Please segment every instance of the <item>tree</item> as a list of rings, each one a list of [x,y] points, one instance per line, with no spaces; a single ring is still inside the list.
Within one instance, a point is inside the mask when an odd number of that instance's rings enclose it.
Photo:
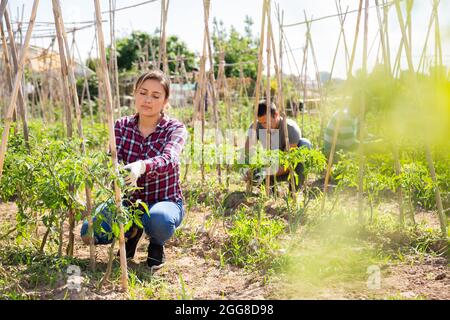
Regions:
[[[216,71],[220,62],[220,53],[224,52],[225,63],[229,65],[225,69],[225,75],[228,77],[240,77],[240,62],[242,65],[244,77],[250,77],[256,81],[258,49],[258,40],[254,39],[251,31],[253,23],[250,17],[247,16],[245,20],[245,35],[242,35],[232,26],[228,35],[221,20],[219,23],[214,17],[213,23],[214,27],[213,40],[214,49],[216,53],[215,57]]]
[[[135,31],[129,36],[118,40],[116,44],[117,56],[117,60],[119,71],[125,71],[136,70],[141,63],[148,61],[152,64],[153,59],[158,60],[159,52],[159,36],[155,34],[153,35],[143,32]],[[178,55],[184,59],[185,67],[189,73],[195,65],[195,54],[187,48],[187,45],[176,36],[169,36],[167,39],[167,52],[169,63],[169,69],[171,73],[174,73],[176,69],[176,59]],[[107,56],[109,57],[110,48],[108,48]]]

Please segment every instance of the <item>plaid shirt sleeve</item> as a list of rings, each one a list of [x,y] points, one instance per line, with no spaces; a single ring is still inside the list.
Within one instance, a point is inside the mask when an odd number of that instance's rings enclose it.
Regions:
[[[122,143],[121,143],[124,136],[122,130],[124,120],[123,119],[119,119],[115,122],[114,129],[116,142],[116,146],[118,162],[122,162],[123,161],[122,156]],[[111,146],[109,146],[109,154],[111,154]]]
[[[167,142],[165,146],[161,155],[144,160],[146,167],[146,172],[147,176],[158,175],[164,175],[170,172],[178,165],[183,146],[187,138],[187,131],[184,125],[180,124],[181,125],[175,127],[168,132]]]

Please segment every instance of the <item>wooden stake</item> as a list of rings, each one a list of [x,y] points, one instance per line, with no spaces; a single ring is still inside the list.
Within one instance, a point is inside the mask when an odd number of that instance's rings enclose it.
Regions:
[[[93,127],[94,123],[94,118],[92,105],[90,92],[87,74],[86,73],[86,68],[87,67],[83,66],[83,70],[84,86],[85,89],[87,94],[88,104],[90,116],[91,124]],[[79,61],[82,61],[81,55],[78,47],[76,43],[75,44],[75,48],[77,52]],[[81,101],[83,102],[83,98]],[[80,104],[83,105],[83,103]]]
[[[254,146],[256,143],[257,115],[260,96],[260,86],[262,75],[262,58],[264,45],[265,31],[265,22],[267,7],[267,0],[263,1],[262,15],[262,19],[260,37],[260,41],[259,46],[260,44],[258,55],[258,61],[257,78],[255,86],[255,96],[254,115],[252,129],[252,133],[249,140],[249,146]],[[247,193],[251,193],[252,185],[252,174],[251,172],[247,184]]]
[[[26,59],[30,40],[35,21],[39,0],[34,0],[29,22],[24,44],[22,50],[21,58],[18,64],[19,67],[16,75],[8,109],[6,114],[2,136],[2,141],[0,149],[0,182],[2,177],[3,172],[3,168],[8,141],[10,128],[13,114],[15,109],[17,99],[19,91],[20,83],[22,79]]]
[[[405,22],[404,22],[401,10],[399,1],[395,0],[394,2],[402,34],[402,42],[406,52],[408,65],[410,72],[414,72],[414,68],[411,54],[410,45],[408,40],[408,36],[406,32]]]
[[[284,102],[282,80],[282,74],[281,70],[277,61],[275,43],[272,32],[273,32],[272,27],[270,16],[268,14],[268,32],[270,35],[271,43],[273,52],[275,73],[276,77],[278,90],[277,91],[277,102],[280,109],[281,116],[283,119],[282,128],[284,135],[285,151],[289,153],[290,149],[287,122],[287,117],[286,110]],[[292,165],[293,164],[289,164],[289,168],[291,192],[292,201],[296,204],[297,200],[294,169]],[[280,39],[280,46],[279,50],[282,51],[281,38]],[[280,52],[280,58],[282,58],[282,54]]]
[[[64,40],[62,34],[62,29],[60,21],[60,17],[55,0],[52,0],[54,17],[56,31],[57,35],[59,51],[61,69],[62,81],[62,87],[63,91],[67,125],[67,134],[69,139],[71,139],[73,134],[72,127],[72,115],[73,101],[71,101],[71,93],[69,87],[67,58],[64,46]],[[69,210],[69,241],[66,252],[68,256],[73,256],[74,240],[75,214],[73,209],[71,207]],[[74,187],[72,184],[68,186],[70,194],[74,192]]]
[[[439,67],[443,66],[442,65],[442,49],[440,31],[439,21],[438,12],[438,8],[440,1],[441,0],[433,0],[433,8],[435,21],[434,26],[435,24],[435,65]]]
[[[348,73],[349,64],[350,56],[348,48],[347,41],[345,33],[345,29],[343,28],[346,18],[347,12],[348,14],[349,7],[347,6],[345,15],[346,16],[342,17],[342,8],[340,2],[340,0],[335,0],[335,4],[339,14],[339,20],[341,25],[342,31],[342,36],[344,44],[345,53],[346,65],[346,73]]]
[[[20,86],[18,93],[18,110],[22,120],[25,145],[28,150],[30,150],[29,141],[29,132],[27,114],[27,109],[24,101],[22,89]],[[14,73],[18,73],[18,60],[17,56],[18,52],[16,48],[14,37],[9,17],[8,9],[4,11],[5,23],[7,28],[11,49],[11,53]],[[5,58],[7,58],[7,51],[9,50],[4,46]],[[3,28],[3,24],[1,24],[2,28],[2,32],[4,32]],[[11,81],[13,81],[12,74],[11,75]],[[2,34],[2,37],[5,38],[4,34]]]
[[[8,0],[1,0],[0,7],[0,25],[3,25],[3,18],[5,10],[6,12],[7,3],[8,5]]]
[[[391,53],[390,46],[389,35],[388,31],[389,25],[389,18],[388,14],[389,10],[389,6],[387,4],[387,0],[383,0],[383,10],[384,20],[383,18],[384,26],[384,34],[386,47],[386,51],[387,63],[391,73],[392,71],[391,60],[390,51]]]
[[[432,27],[435,20],[434,17],[435,12],[436,11],[432,10],[431,16],[429,20],[429,25],[427,30],[427,34],[425,40],[424,46],[422,51],[418,67],[417,68],[417,72],[424,72],[424,68],[421,68],[425,66],[426,52],[428,47],[428,43],[431,32]]]
[[[359,30],[360,22],[362,11],[363,0],[360,0],[358,11],[358,15],[357,20],[355,35],[353,45],[351,57],[348,70],[347,78],[351,78],[352,74],[354,61],[356,52],[356,48],[358,40]]]
[[[215,136],[215,141],[217,146],[221,145],[220,144],[219,118],[217,105],[218,103],[218,99],[216,89],[216,85],[214,76],[214,72],[213,55],[209,31],[209,20],[210,0],[205,0],[204,3],[205,8],[204,12],[205,32],[208,45],[208,49],[210,65],[209,82],[206,83],[211,83],[211,91],[213,106],[213,110],[215,130],[216,131]],[[220,156],[221,152],[217,152],[217,163],[216,167],[218,178],[219,185],[221,183],[221,161]]]
[[[118,68],[117,59],[116,44],[115,31],[115,20],[116,0],[109,0],[110,14],[110,36],[111,40],[110,51],[110,60],[111,80],[111,84],[113,99],[113,103],[114,109],[117,109],[117,115],[119,119],[121,116],[120,102],[119,81]]]
[[[359,164],[358,194],[358,208],[359,222],[362,223],[364,222],[363,211],[363,197],[364,167],[365,163],[364,158],[364,143],[363,143],[365,136],[365,124],[364,124],[366,104],[366,99],[365,95],[366,89],[365,84],[364,84],[361,102],[359,120],[359,124],[360,128],[359,133],[359,141],[360,141],[358,150]],[[365,0],[365,16],[364,31],[363,54],[363,64],[362,71],[366,82],[367,74],[367,65],[368,27],[369,19],[369,0]]]
[[[376,8],[377,12],[377,16],[379,27],[380,39],[382,48],[383,58],[385,69],[390,75],[390,69],[391,71],[388,55],[385,36],[386,32],[385,32],[383,23],[381,18],[381,14],[379,6],[379,1],[375,0]]]
[[[95,0],[96,23],[97,27],[99,47],[103,80],[105,87],[106,107],[108,122],[109,140],[114,171],[118,174],[118,163],[114,127],[111,90],[106,60],[106,54],[104,44],[104,38],[101,20],[101,13],[99,0]],[[119,228],[120,229],[119,236],[120,262],[122,275],[121,278],[122,289],[127,292],[128,288],[128,280],[127,265],[125,247],[124,231],[123,224],[119,223]],[[116,179],[114,179],[114,187],[115,203],[118,210],[120,212],[122,199],[121,192]]]
[[[160,45],[159,49],[158,68],[161,68],[161,63],[163,63],[163,70],[168,76],[169,74],[168,63],[166,48],[167,43],[166,40],[166,30],[169,2],[171,0],[161,0],[161,30]]]
[[[311,21],[308,22],[306,14],[306,11],[304,11],[305,19],[307,27],[307,37],[311,51],[313,59],[315,70],[316,77],[317,87],[319,94],[319,99],[318,108],[316,103],[316,106],[318,110],[320,118],[320,131],[319,136],[323,136],[324,126],[324,113],[322,110],[323,103],[324,99],[319,71],[319,69],[315,52],[312,40],[311,31]]]
[[[271,117],[272,119],[271,110],[271,75],[270,71],[271,63],[271,35],[269,27],[270,26],[271,4],[270,0],[267,0],[267,7],[266,11],[267,15],[267,43],[266,50],[267,54],[266,69],[266,82],[267,80],[266,89],[266,127],[267,125],[266,132],[266,148],[269,152],[271,149]],[[269,196],[270,194],[270,176],[268,173],[266,176],[266,195]],[[274,174],[274,178],[276,177]]]
[[[308,63],[308,52],[309,42],[307,39],[306,34],[305,36],[306,41],[305,43],[303,61],[302,69],[303,81],[303,107],[301,121],[301,126],[302,134],[305,134],[304,123],[304,115],[306,111],[307,103],[307,93],[308,95],[307,86],[307,75],[308,67],[307,69]]]
[[[437,180],[434,165],[430,148],[428,141],[425,141],[425,152],[428,164],[431,177],[435,186],[435,196],[438,213],[442,234],[443,237],[447,237],[447,224],[446,217],[443,211],[442,201],[439,188],[437,184]],[[406,34],[405,25],[402,16],[400,7],[399,0],[395,0],[395,4],[396,8],[403,39],[405,43],[405,47],[409,49],[408,40]],[[416,85],[416,77],[414,73],[414,69],[412,63],[412,58],[410,50],[406,50],[408,62],[409,71]]]
[[[337,56],[339,48],[341,37],[343,34],[345,37],[344,29],[344,25],[348,11],[348,5],[346,11],[346,12],[343,18],[339,15],[340,25],[341,23],[341,29],[339,34],[337,43],[334,55],[330,73],[329,80],[330,82],[332,79],[332,77],[334,69]],[[344,41],[345,47],[346,50],[347,48],[345,42]],[[338,0],[334,0],[336,1]]]
[[[86,156],[85,140],[84,138],[82,124],[81,109],[79,104],[75,78],[73,69],[74,63],[73,60],[68,63],[69,67],[67,71],[68,75],[70,88],[76,113],[78,133],[81,140],[81,152],[83,156]],[[86,216],[88,220],[88,233],[91,237],[90,244],[90,261],[91,269],[95,270],[95,246],[93,230],[92,211],[92,192],[87,179],[85,182],[86,206]],[[60,27],[56,30],[62,33],[58,36],[62,36],[65,46],[67,57],[70,57],[70,51],[68,46],[67,37],[64,26],[59,0],[52,0],[54,10],[56,14],[55,19],[55,23],[59,23]],[[73,230],[74,228],[74,218],[70,227],[71,237],[72,243],[69,242],[70,253],[73,254],[74,242]],[[87,177],[88,174],[88,169],[83,165],[84,172]]]

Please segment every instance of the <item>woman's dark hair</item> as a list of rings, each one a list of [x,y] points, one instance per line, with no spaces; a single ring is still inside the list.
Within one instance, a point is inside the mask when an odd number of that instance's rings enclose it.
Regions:
[[[267,111],[267,101],[265,100],[261,100],[258,105],[258,114],[257,112],[258,117],[262,117],[262,116],[266,115]],[[274,103],[271,103],[270,110],[272,118],[273,117],[277,111],[276,106]]]
[[[165,99],[168,99],[170,94],[170,80],[166,75],[166,74],[159,70],[151,70],[140,75],[135,82],[133,92],[135,93],[146,80],[155,80],[159,82],[163,87],[165,92]]]

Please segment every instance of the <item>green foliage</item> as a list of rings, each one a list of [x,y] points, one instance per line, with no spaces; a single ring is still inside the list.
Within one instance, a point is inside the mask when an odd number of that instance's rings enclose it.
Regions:
[[[249,17],[246,17],[246,34],[242,35],[232,26],[228,35],[223,26],[223,22],[218,22],[216,18],[213,21],[214,27],[213,42],[214,48],[216,53],[224,52],[225,54],[224,59],[226,64],[235,64],[225,68],[225,73],[226,77],[234,77],[239,78],[240,74],[240,67],[238,63],[242,63],[244,77],[249,77],[256,81],[258,49],[258,40],[254,39],[250,31],[252,23],[253,23]],[[220,62],[220,55],[215,55],[215,65],[218,66]],[[217,74],[217,66],[215,71]]]
[[[117,61],[119,70],[123,71],[135,69],[140,69],[137,67],[142,61],[146,61],[147,57],[152,62],[153,56],[157,62],[159,54],[159,36],[137,31],[128,36],[117,40],[116,51],[117,49]],[[188,49],[187,45],[176,36],[168,36],[166,47],[168,60],[175,60],[179,56],[185,59],[184,64],[187,72],[191,71],[195,64],[195,56],[193,52]],[[175,73],[177,61],[169,61],[169,69],[171,73]],[[107,56],[109,56],[110,47],[108,49]]]
[[[388,193],[392,194],[396,191],[398,187],[402,187],[407,201],[414,211],[415,206],[430,210],[436,209],[435,190],[436,185],[432,180],[429,172],[428,165],[424,157],[417,158],[404,153],[404,157],[401,162],[401,172],[399,176],[395,172],[392,154],[374,154],[367,157],[365,163],[363,185],[363,189],[366,194],[371,205],[382,200]],[[358,188],[359,167],[357,160],[354,154],[341,154],[339,155],[340,161],[334,166],[333,175],[340,187]],[[444,158],[438,158],[434,165],[437,169],[437,182],[444,199],[447,199],[449,191],[448,179],[449,175],[448,159]]]
[[[117,179],[124,194],[135,190],[126,186],[121,176],[117,177],[113,169],[110,157],[105,151],[94,151],[106,144],[107,135],[103,126],[90,127],[86,132],[88,151],[86,155],[82,155],[80,151],[81,142],[78,138],[68,139],[56,138],[60,132],[58,125],[55,127],[49,126],[45,132],[35,131],[37,127],[33,122],[29,127],[33,130],[30,142],[31,152],[25,148],[23,138],[19,135],[12,136],[9,146],[9,152],[5,160],[4,171],[0,185],[0,196],[3,201],[16,201],[18,208],[17,219],[17,237],[19,241],[30,236],[30,230],[40,222],[49,230],[49,240],[58,242],[57,231],[61,222],[65,220],[69,211],[73,212],[77,222],[83,217],[87,209],[84,199],[85,184],[91,188],[94,204],[101,203],[113,198],[112,180]],[[118,237],[118,224],[122,223],[126,232],[130,228],[133,222],[142,227],[139,216],[149,211],[146,204],[139,201],[122,208],[120,213],[116,212],[114,201],[112,207],[111,211],[116,213],[114,217],[113,232]]]
[[[240,211],[234,218],[233,225],[229,230],[229,240],[226,246],[226,252],[229,262],[236,265],[250,269],[260,269],[267,270],[272,266],[277,255],[277,251],[280,247],[276,237],[282,234],[285,228],[284,223],[280,220],[267,217],[264,212],[260,212],[259,215],[250,216],[246,211]]]

